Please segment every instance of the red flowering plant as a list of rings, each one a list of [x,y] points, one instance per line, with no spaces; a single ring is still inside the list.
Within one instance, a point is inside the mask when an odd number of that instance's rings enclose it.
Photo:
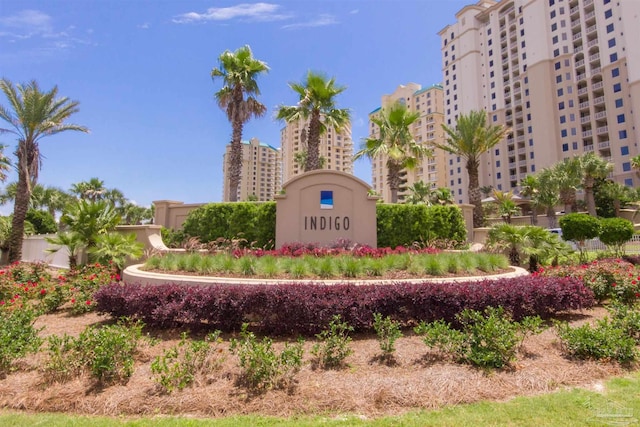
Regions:
[[[564,266],[549,268],[545,270],[541,270],[535,274],[542,276],[573,277],[582,280],[585,285],[593,290],[595,296],[598,301],[613,299],[626,304],[631,305],[640,300],[640,269],[628,262],[618,259],[605,259],[603,260],[597,260],[590,263],[577,266]]]
[[[112,264],[105,265],[96,263],[94,264],[88,264],[58,277],[59,282],[66,287],[68,291],[68,299],[71,305],[71,310],[73,314],[82,314],[91,311],[95,308],[95,302],[92,295],[103,285],[120,281],[120,277],[115,266]]]
[[[14,263],[0,271],[0,304],[8,309],[24,308],[26,306],[31,309],[44,313],[53,311],[61,305],[64,301],[64,290],[57,286],[51,275],[46,265],[41,263]]]

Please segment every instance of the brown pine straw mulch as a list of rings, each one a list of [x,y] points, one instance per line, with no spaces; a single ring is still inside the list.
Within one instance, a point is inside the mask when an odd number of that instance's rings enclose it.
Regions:
[[[113,416],[164,415],[184,415],[200,417],[218,417],[242,414],[255,414],[284,417],[307,414],[351,414],[368,418],[400,414],[409,410],[440,408],[444,406],[486,400],[503,401],[517,396],[547,393],[569,387],[599,388],[601,381],[609,377],[623,375],[638,369],[638,365],[625,367],[613,362],[573,361],[563,357],[555,331],[551,328],[541,334],[527,339],[513,367],[507,370],[486,371],[440,359],[431,355],[421,339],[409,332],[396,342],[396,364],[388,367],[375,360],[380,351],[376,336],[355,336],[351,346],[354,352],[347,360],[349,366],[341,370],[314,370],[310,363],[311,339],[305,345],[305,364],[296,377],[297,383],[289,390],[270,390],[261,394],[253,394],[235,384],[239,371],[237,357],[228,352],[228,335],[222,345],[225,361],[219,369],[198,380],[194,386],[168,395],[161,392],[153,381],[150,369],[151,360],[165,349],[179,341],[179,331],[146,331],[161,341],[155,346],[143,345],[137,358],[134,374],[126,384],[99,387],[88,376],[63,383],[47,383],[41,370],[46,358],[44,351],[20,361],[21,369],[0,380],[0,407],[39,412],[59,412]],[[46,327],[40,334],[78,335],[87,325],[110,321],[107,317],[91,313],[77,318],[63,312],[40,317],[36,325]],[[608,313],[600,307],[593,310],[571,313],[564,318],[575,324],[590,322]]]

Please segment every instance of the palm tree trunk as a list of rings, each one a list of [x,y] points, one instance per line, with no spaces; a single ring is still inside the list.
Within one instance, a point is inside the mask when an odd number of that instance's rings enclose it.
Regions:
[[[555,206],[552,206],[547,208],[547,210],[548,228],[556,228],[557,224],[555,208]]]
[[[28,183],[29,178],[27,173],[28,167],[24,167],[20,165],[24,160],[19,157],[18,162],[19,166],[18,169],[19,175],[15,199],[11,233],[9,239],[9,263],[21,261],[22,255],[22,248],[24,233],[24,223],[29,206],[30,194]]]
[[[387,170],[388,168],[387,181],[391,194],[391,203],[398,203],[398,192],[400,187],[401,181],[400,176],[401,168],[399,164],[393,160],[389,159],[387,162]]]
[[[590,178],[586,180],[584,188],[585,192],[585,200],[587,208],[588,213],[592,216],[597,216],[593,190],[594,184],[594,179]]]
[[[232,202],[237,202],[238,198],[237,194],[241,176],[242,162],[242,137],[244,120],[241,114],[241,107],[243,102],[242,91],[237,89],[234,92],[234,102],[236,105],[233,116],[232,125],[232,137],[230,154],[228,159],[229,181],[229,200]]]
[[[469,203],[474,205],[473,218],[473,228],[482,227],[484,219],[481,200],[481,192],[479,187],[478,166],[478,161],[473,159],[468,159],[466,166],[469,178],[469,185],[468,189],[469,197]]]
[[[307,141],[307,156],[305,168],[305,172],[320,169],[320,160],[319,151],[321,119],[319,110],[313,110],[311,116],[309,124],[309,129]]]

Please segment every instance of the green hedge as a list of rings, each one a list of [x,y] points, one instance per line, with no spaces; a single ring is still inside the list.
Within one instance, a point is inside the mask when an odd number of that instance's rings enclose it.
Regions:
[[[241,202],[239,203],[211,203],[191,211],[183,225],[183,229],[186,235],[192,237],[198,237],[202,243],[213,241],[219,238],[231,239],[241,237],[258,247],[271,248],[275,241],[275,213],[276,207],[275,202]]]
[[[421,242],[429,244],[439,240],[446,240],[452,242],[457,242],[456,247],[466,243],[466,228],[462,212],[459,207],[453,205],[435,206],[400,204],[377,204],[377,241],[379,247],[387,247],[406,246],[416,242]]]
[[[457,242],[458,246],[466,242],[466,229],[461,210],[456,206],[451,205],[443,206],[409,205],[401,204],[377,204],[377,238],[378,247],[408,246],[415,242],[431,243],[442,240]],[[243,202],[239,203],[214,203],[203,206],[190,212],[183,226],[184,233],[191,237],[198,237],[201,242],[214,241],[221,237],[228,239],[243,237],[250,243],[254,242],[257,247],[271,248],[275,240],[276,206],[275,202]]]

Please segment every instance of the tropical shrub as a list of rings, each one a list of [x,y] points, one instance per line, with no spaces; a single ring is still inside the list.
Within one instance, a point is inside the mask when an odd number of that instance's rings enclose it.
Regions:
[[[33,228],[34,234],[50,234],[58,232],[58,227],[54,218],[49,212],[35,209],[29,209],[26,215],[25,220],[32,224]]]
[[[400,327],[400,323],[394,320],[389,316],[384,317],[379,313],[374,313],[373,318],[374,318],[373,327],[376,333],[382,353],[381,360],[389,362],[393,361],[395,350],[395,342],[403,335]]]
[[[636,360],[638,356],[637,343],[633,338],[626,334],[624,330],[618,325],[607,318],[597,320],[595,325],[586,324],[581,326],[575,327],[570,326],[567,322],[558,322],[556,325],[556,331],[562,343],[563,349],[569,355],[581,359],[612,359],[621,362],[627,362]]]
[[[585,240],[596,238],[600,232],[600,221],[595,217],[588,214],[580,213],[572,213],[562,216],[559,220],[559,224],[562,230],[562,240],[572,241],[576,243],[580,252],[580,259],[583,263],[586,259],[583,249]]]

